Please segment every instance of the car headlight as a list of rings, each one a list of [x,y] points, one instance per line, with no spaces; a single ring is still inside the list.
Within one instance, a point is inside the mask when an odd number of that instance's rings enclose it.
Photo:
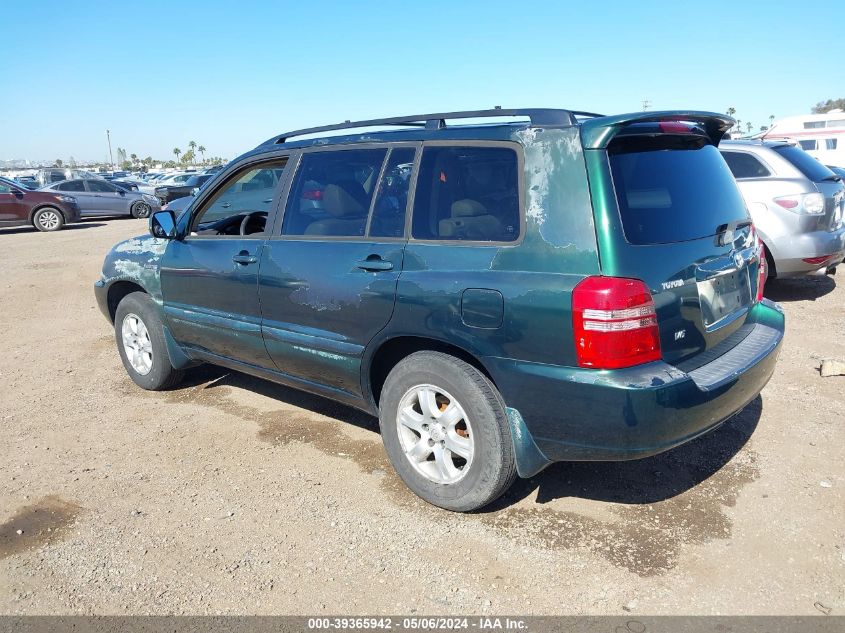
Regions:
[[[76,203],[76,198],[66,195],[58,195],[57,197],[60,201],[68,203]]]
[[[158,199],[154,196],[147,194],[143,194],[142,197],[146,202],[156,204],[158,203]]]

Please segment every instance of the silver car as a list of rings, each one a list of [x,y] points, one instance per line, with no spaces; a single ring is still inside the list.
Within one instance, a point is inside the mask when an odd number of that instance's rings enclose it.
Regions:
[[[792,142],[783,141],[738,140],[721,142],[719,148],[735,178],[751,215],[758,233],[766,248],[770,277],[787,277],[819,272],[830,272],[845,259],[845,186],[839,177]]]
[[[137,218],[145,218],[160,210],[160,204],[156,197],[139,191],[127,191],[101,179],[74,179],[52,184],[40,190],[45,191],[54,191],[63,193],[73,196],[77,201],[83,217],[101,216],[128,215]]]

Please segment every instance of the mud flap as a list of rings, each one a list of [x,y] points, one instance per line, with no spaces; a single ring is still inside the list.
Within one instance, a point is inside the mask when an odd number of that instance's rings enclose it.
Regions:
[[[171,365],[175,370],[183,369],[198,365],[199,363],[188,357],[184,351],[174,339],[167,325],[162,325],[164,338],[170,360]]]
[[[552,463],[539,449],[533,439],[519,411],[510,407],[506,407],[507,416],[511,431],[514,449],[514,454],[518,473],[521,478],[528,478],[534,476]]]

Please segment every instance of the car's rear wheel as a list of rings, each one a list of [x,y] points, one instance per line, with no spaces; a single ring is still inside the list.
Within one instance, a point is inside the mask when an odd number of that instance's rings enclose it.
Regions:
[[[151,206],[145,202],[140,201],[133,204],[130,210],[132,217],[140,219],[149,217],[151,213]]]
[[[32,222],[36,229],[43,232],[51,232],[59,230],[63,227],[65,223],[63,214],[57,209],[53,207],[44,207],[37,210],[33,216]]]
[[[134,292],[125,296],[118,305],[114,319],[116,341],[123,364],[130,377],[138,386],[148,390],[163,390],[173,387],[182,379],[183,372],[174,368],[171,364],[164,337],[163,326],[156,307],[148,295],[141,292]]]
[[[512,441],[503,401],[495,387],[485,375],[475,367],[455,357],[440,352],[424,351],[410,355],[395,366],[386,379],[380,398],[380,429],[386,451],[396,471],[412,491],[433,505],[456,511],[471,511],[487,505],[503,494],[516,478]]]

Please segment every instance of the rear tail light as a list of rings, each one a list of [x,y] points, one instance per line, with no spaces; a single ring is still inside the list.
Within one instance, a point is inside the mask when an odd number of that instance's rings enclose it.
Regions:
[[[824,196],[821,193],[815,192],[813,193],[792,195],[774,198],[774,202],[783,208],[799,214],[815,215],[824,214],[825,204]]]
[[[803,258],[802,261],[809,264],[816,265],[820,265],[826,262],[831,259],[833,255],[825,255],[821,256],[808,258]]]
[[[306,200],[321,201],[323,198],[323,190],[319,189],[309,189],[303,191],[301,197]]]
[[[596,276],[586,278],[575,287],[572,294],[573,326],[578,366],[597,369],[619,369],[661,359],[660,342],[655,307],[650,291],[643,281],[634,279]]]

